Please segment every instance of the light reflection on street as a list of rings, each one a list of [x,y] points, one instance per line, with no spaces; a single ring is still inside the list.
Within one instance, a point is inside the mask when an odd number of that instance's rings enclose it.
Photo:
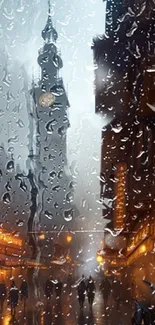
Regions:
[[[40,325],[44,325],[44,314],[43,309],[41,312]]]
[[[9,325],[11,322],[11,315],[10,314],[6,314],[3,319],[2,324],[3,325]]]

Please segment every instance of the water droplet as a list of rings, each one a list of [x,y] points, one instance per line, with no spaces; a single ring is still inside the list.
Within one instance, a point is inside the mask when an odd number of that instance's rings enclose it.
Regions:
[[[67,209],[69,210],[65,210],[63,213],[64,220],[68,222],[72,220],[73,218],[73,209]]]
[[[24,122],[20,119],[16,122],[17,124],[20,128],[26,127],[25,126]]]
[[[50,172],[49,176],[53,179],[55,178],[57,174],[55,173],[57,172],[54,171]]]
[[[63,171],[60,171],[58,174],[58,178],[61,179],[63,176]]]
[[[61,58],[57,55],[56,54],[53,56],[53,60],[52,61],[55,67],[61,69],[63,65]]]
[[[52,191],[57,192],[60,190],[60,186],[58,185],[54,186],[54,188],[53,186]]]
[[[86,207],[86,199],[82,199],[81,205],[83,208]]]
[[[92,159],[97,162],[99,161],[99,157],[97,153],[93,153]]]
[[[10,193],[6,192],[6,194],[5,192],[2,198],[2,199],[5,204],[9,204],[11,202],[11,198]]]
[[[64,136],[62,135],[66,134],[66,129],[63,125],[62,127],[58,128],[58,133],[60,136]]]
[[[27,186],[23,180],[20,182],[20,187],[25,193],[27,190]]]
[[[77,218],[81,221],[84,221],[85,220],[85,216],[81,215]]]
[[[77,184],[75,181],[71,181],[69,185],[70,190],[71,189],[75,189]]]
[[[57,85],[53,87],[52,86],[51,91],[55,97],[58,97],[63,95],[64,93],[64,87],[60,85]]]
[[[134,205],[135,208],[139,209],[143,207],[143,203],[139,202],[139,203]]]
[[[59,208],[59,205],[56,201],[54,204],[54,208],[57,209]]]
[[[3,117],[4,115],[4,110],[0,109],[0,117]]]
[[[17,135],[11,138],[9,138],[8,142],[11,143],[17,143],[19,140],[19,136]]]
[[[18,227],[22,227],[24,224],[23,220],[20,220],[20,219],[16,221],[16,223]]]
[[[8,181],[5,186],[6,190],[9,191],[12,189],[12,188],[9,181]]]
[[[12,160],[10,160],[7,164],[6,168],[8,172],[12,172],[14,168],[14,161]]]
[[[73,197],[74,199],[73,194],[72,192],[68,192],[66,195],[66,201],[69,203],[73,202]]]
[[[11,153],[14,151],[14,147],[9,147],[8,152]]]
[[[46,210],[45,213],[45,217],[50,220],[52,220],[53,216],[52,213]]]
[[[54,120],[50,121],[46,124],[46,126],[45,127],[48,134],[52,134],[54,131],[52,121]]]
[[[112,127],[112,131],[114,131],[116,133],[122,132],[120,131],[124,128],[120,125],[116,127]]]

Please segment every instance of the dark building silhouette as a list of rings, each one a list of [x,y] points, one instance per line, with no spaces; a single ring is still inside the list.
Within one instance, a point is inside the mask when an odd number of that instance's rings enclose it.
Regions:
[[[103,201],[103,216],[110,220],[108,227],[112,230],[117,231],[121,230],[121,235],[110,239],[110,232],[105,237],[105,258],[107,261],[107,270],[116,269],[121,272],[123,268],[131,266],[133,270],[138,260],[143,269],[143,276],[148,276],[146,264],[146,260],[152,256],[148,254],[153,250],[154,225],[155,193],[154,195],[155,173],[154,164],[155,156],[154,152],[155,146],[155,97],[153,89],[155,78],[155,56],[154,51],[155,31],[154,27],[155,17],[155,6],[153,1],[111,1],[107,1],[106,26],[106,34],[94,40],[93,45],[94,61],[96,66],[95,73],[95,95],[96,103],[95,108],[97,113],[105,114],[111,118],[111,123],[102,130],[101,181],[101,197]],[[117,252],[123,249],[123,257]],[[147,252],[147,259],[143,258]],[[134,270],[133,276],[137,273]]]

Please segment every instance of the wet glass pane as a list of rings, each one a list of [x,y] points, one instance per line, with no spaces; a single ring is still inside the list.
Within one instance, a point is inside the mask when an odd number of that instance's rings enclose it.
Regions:
[[[33,325],[68,324],[130,324],[152,324],[155,318],[154,275],[155,265],[154,261],[155,245],[154,196],[155,174],[154,168],[155,132],[155,28],[155,0],[91,0],[67,1],[19,0],[15,1],[1,0],[0,5],[0,252],[0,325],[15,324]]]

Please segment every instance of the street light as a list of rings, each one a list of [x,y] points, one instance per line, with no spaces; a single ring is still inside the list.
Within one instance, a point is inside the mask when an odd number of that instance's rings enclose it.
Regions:
[[[45,238],[45,234],[43,233],[42,232],[39,236],[40,241],[41,240],[44,240]]]
[[[68,234],[66,238],[66,239],[69,244],[72,240],[72,238],[71,234]]]
[[[99,264],[102,264],[104,260],[102,256],[101,255],[97,255],[96,259]]]

